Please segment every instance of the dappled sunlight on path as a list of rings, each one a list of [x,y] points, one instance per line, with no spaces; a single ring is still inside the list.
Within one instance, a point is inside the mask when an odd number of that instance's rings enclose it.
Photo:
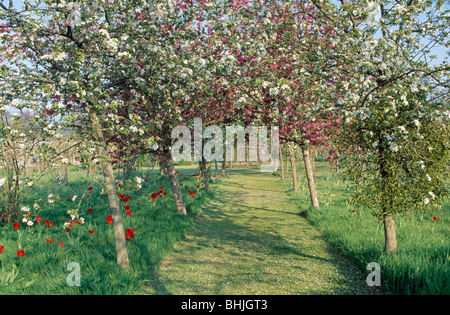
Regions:
[[[146,289],[149,294],[172,294],[183,295],[191,294],[200,295],[245,294],[249,295],[262,294],[274,295],[311,294],[374,294],[365,282],[365,275],[338,253],[309,221],[299,214],[299,210],[288,194],[279,185],[280,178],[267,173],[262,173],[256,170],[230,170],[228,175],[222,179],[222,184],[216,188],[215,198],[207,204],[196,219],[195,225],[186,238],[177,245],[164,261],[149,283]]]

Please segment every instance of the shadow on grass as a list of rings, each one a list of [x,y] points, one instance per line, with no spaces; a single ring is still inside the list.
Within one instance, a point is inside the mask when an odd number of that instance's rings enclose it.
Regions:
[[[333,246],[326,242],[324,237],[305,219],[307,210],[302,208],[300,212],[283,211],[283,204],[279,205],[279,209],[267,207],[254,206],[248,205],[248,198],[252,196],[252,191],[264,189],[254,189],[242,176],[253,176],[255,181],[267,179],[270,174],[262,174],[259,170],[245,169],[232,169],[227,171],[227,179],[224,185],[219,188],[215,195],[215,199],[210,201],[203,209],[200,215],[196,217],[195,226],[189,238],[183,240],[181,248],[174,250],[177,266],[201,266],[202,270],[211,270],[210,275],[217,275],[211,294],[222,294],[222,288],[229,286],[240,287],[244,286],[250,281],[264,284],[268,287],[275,287],[274,279],[275,267],[267,264],[272,264],[275,258],[284,261],[289,261],[295,265],[289,267],[302,272],[311,272],[311,265],[324,263],[324,268],[334,266],[345,280],[340,280],[341,289],[346,292],[352,292],[355,278],[354,271]],[[171,294],[169,287],[186,287],[192,290],[206,290],[201,285],[203,279],[197,279],[197,275],[191,274],[187,271],[180,276],[164,277],[160,278],[158,274],[154,274],[150,284],[157,294]],[[307,233],[312,233],[309,237],[315,241],[322,241],[316,244],[289,241],[276,227],[271,227],[271,219],[280,220],[286,225],[292,217],[300,218],[303,222],[297,226]],[[312,246],[324,246],[325,250],[315,255]],[[282,188],[278,190],[263,190],[285,193]],[[270,183],[276,184],[276,177]],[[327,292],[317,290],[321,295]],[[209,251],[205,257],[203,250]],[[267,216],[268,212],[274,216]]]

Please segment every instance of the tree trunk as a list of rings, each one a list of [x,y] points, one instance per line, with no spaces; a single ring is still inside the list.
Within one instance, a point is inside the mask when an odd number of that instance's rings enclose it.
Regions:
[[[68,164],[65,164],[64,167],[64,172],[63,183],[66,184],[68,183],[68,172],[69,168]]]
[[[203,176],[203,166],[202,164],[203,158],[202,161],[198,161],[199,173],[200,176]]]
[[[249,153],[250,147],[249,142],[245,147],[246,151],[245,156],[246,164],[246,168],[249,168],[250,167],[249,162]]]
[[[283,179],[285,178],[284,169],[283,161],[282,152],[282,147],[283,146],[279,145],[279,152],[281,164],[281,178]]]
[[[395,253],[397,250],[397,242],[395,224],[394,218],[392,214],[388,213],[383,216],[384,225],[385,237],[385,251],[388,253]]]
[[[162,161],[159,161],[160,171],[160,176],[163,176],[164,174],[164,166]]]
[[[202,162],[203,172],[204,180],[205,190],[206,192],[210,192],[209,181],[209,177],[207,168],[207,164],[206,160],[202,157]]]
[[[127,269],[129,268],[129,262],[126,244],[124,228],[118,195],[116,189],[113,168],[111,163],[108,158],[107,144],[103,136],[100,123],[95,113],[91,112],[90,117],[94,139],[96,140],[99,154],[101,158],[101,164],[104,176],[107,196],[111,215],[113,219],[113,226],[116,250],[117,262],[122,268]]]
[[[293,149],[290,149],[290,159],[292,172],[293,182],[293,190],[294,192],[298,192],[298,181],[296,171],[295,157],[294,154]]]
[[[218,180],[219,179],[218,174],[218,164],[216,160],[214,161],[215,165],[215,179]]]
[[[286,156],[286,174],[288,177],[289,169],[289,160]]]
[[[225,176],[226,174],[226,155],[225,153],[223,158],[222,165],[222,176]]]
[[[130,161],[129,162],[127,166],[126,170],[124,170],[123,178],[122,179],[120,183],[123,185],[123,184],[129,177],[131,173],[136,161],[138,157],[138,155],[134,155]]]
[[[172,189],[175,200],[176,207],[178,212],[187,215],[187,213],[183,200],[181,190],[176,172],[171,155],[169,153],[169,156],[165,158],[164,162],[165,164],[165,168],[167,172]]]
[[[313,166],[312,168],[311,158],[309,150],[305,149],[302,149],[303,156],[304,158],[305,170],[310,194],[311,202],[314,208],[319,208],[319,204],[314,179]]]

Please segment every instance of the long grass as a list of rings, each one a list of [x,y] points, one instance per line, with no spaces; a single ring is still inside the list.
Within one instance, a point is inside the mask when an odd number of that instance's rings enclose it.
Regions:
[[[386,294],[431,295],[446,295],[450,293],[450,247],[449,243],[450,229],[450,203],[445,203],[439,213],[431,213],[399,215],[395,216],[398,242],[398,252],[394,254],[388,254],[384,252],[384,230],[383,223],[377,218],[372,215],[370,210],[357,208],[348,203],[347,198],[350,196],[345,182],[331,170],[328,164],[316,162],[316,181],[321,208],[317,210],[310,207],[308,189],[305,177],[301,177],[299,193],[291,193],[292,197],[297,203],[301,212],[324,233],[328,240],[341,250],[341,252],[354,261],[361,269],[365,270],[368,263],[375,262],[379,264],[381,269],[381,288]],[[289,190],[292,181],[284,180],[284,184]],[[433,216],[437,217],[439,221],[434,220]]]
[[[146,278],[148,280],[162,259],[190,228],[195,217],[201,206],[212,197],[212,193],[205,193],[203,187],[197,188],[202,183],[191,176],[195,169],[191,168],[178,169],[183,175],[179,175],[188,215],[177,214],[168,179],[152,173],[151,180],[143,183],[141,189],[136,189],[136,183],[128,183],[121,191],[132,199],[127,203],[132,213],[129,217],[124,210],[125,203],[121,202],[125,229],[135,229],[134,239],[126,243],[130,260],[130,269],[124,270],[117,265],[112,226],[106,223],[106,218],[109,214],[107,198],[102,192],[100,182],[88,181],[84,172],[70,172],[68,184],[59,185],[52,182],[49,177],[34,186],[32,192],[26,195],[23,204],[31,207],[40,198],[44,205],[39,215],[44,220],[29,227],[21,222],[19,230],[14,229],[11,224],[0,224],[0,246],[6,247],[0,255],[2,266],[0,270],[0,294],[54,295],[79,294],[101,295],[108,294],[140,294]],[[67,212],[76,206],[89,185],[94,188],[90,198],[84,197],[81,203],[80,212],[85,221],[82,225],[74,224],[70,231],[66,233],[63,224],[71,219]],[[72,261],[80,265],[80,286],[73,285],[72,270],[69,265]],[[158,191],[162,185],[167,193],[153,203],[151,194]],[[46,201],[50,193],[62,199],[51,204]],[[26,255],[21,258],[16,255],[20,244]],[[55,223],[53,227],[47,227],[44,223],[47,219]],[[194,198],[190,198],[188,190],[198,191]],[[13,270],[19,271],[16,276],[10,276]],[[74,203],[71,199],[73,195],[79,195]],[[53,239],[54,243],[48,244],[47,239]],[[64,242],[63,246],[59,247],[59,242]],[[90,207],[92,214],[86,212]],[[93,228],[95,233],[89,233]]]

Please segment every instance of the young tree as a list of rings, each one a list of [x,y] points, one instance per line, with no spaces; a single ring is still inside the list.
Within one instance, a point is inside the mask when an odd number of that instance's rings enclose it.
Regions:
[[[446,184],[441,175],[448,173],[448,103],[441,98],[448,87],[449,67],[445,60],[430,65],[429,48],[437,45],[448,46],[448,11],[444,10],[443,1],[377,1],[347,1],[327,15],[336,21],[341,33],[340,49],[348,67],[347,71],[352,74],[345,86],[349,91],[338,104],[344,114],[344,134],[348,149],[358,150],[360,154],[354,155],[349,166],[349,177],[355,183],[355,200],[373,209],[375,215],[383,218],[385,230],[385,250],[390,253],[396,252],[398,247],[395,230],[394,213],[406,213],[416,210],[425,210],[439,206],[439,201],[447,195]]]

